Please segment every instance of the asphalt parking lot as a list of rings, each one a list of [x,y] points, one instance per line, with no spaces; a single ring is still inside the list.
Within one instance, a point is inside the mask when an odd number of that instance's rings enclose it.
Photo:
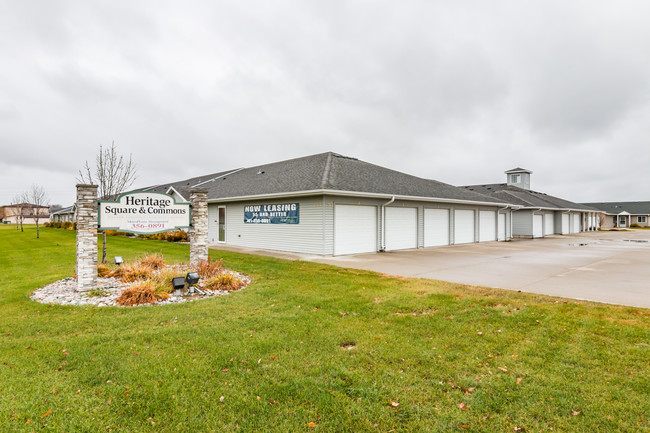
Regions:
[[[555,296],[613,304],[650,308],[650,230],[632,230],[623,232],[593,232],[570,235],[557,235],[542,239],[480,243],[382,253],[332,257],[308,256],[237,248],[238,251],[325,263],[345,267],[381,272],[386,274],[433,279]]]

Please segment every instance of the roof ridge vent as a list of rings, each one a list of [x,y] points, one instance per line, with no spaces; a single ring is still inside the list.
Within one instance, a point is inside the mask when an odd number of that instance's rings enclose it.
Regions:
[[[332,153],[332,156],[344,159],[355,160],[355,161],[359,159],[358,158],[352,157],[347,156],[336,153]]]

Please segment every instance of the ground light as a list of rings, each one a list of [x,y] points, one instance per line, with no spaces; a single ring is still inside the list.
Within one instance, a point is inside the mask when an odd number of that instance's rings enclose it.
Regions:
[[[176,277],[172,278],[172,285],[176,295],[180,295],[181,294],[181,290],[185,287],[185,279],[182,277]]]
[[[120,265],[123,263],[123,257],[121,256],[115,256],[114,259],[114,263],[119,266]]]

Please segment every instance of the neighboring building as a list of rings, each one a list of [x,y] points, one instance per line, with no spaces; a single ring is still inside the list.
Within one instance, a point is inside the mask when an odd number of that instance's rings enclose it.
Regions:
[[[51,222],[76,222],[76,205],[63,208],[51,213]]]
[[[514,207],[512,214],[512,231],[513,237],[539,238],[555,234],[569,234],[597,230],[599,223],[598,210],[585,204],[579,204],[529,189],[532,171],[521,168],[516,168],[505,172],[507,176],[507,182],[503,184],[471,185],[463,188],[489,196],[496,200],[507,203]]]
[[[511,239],[511,204],[507,201],[436,181],[424,179],[329,152],[310,156],[252,167],[226,171],[146,188],[141,190],[169,193],[178,201],[188,202],[191,189],[203,189],[208,191],[209,242],[265,249],[322,255],[340,255]]]
[[[601,226],[604,228],[625,228],[633,226],[644,227],[648,227],[650,218],[650,201],[638,201],[636,202],[610,202],[584,203],[584,205],[599,209],[603,212],[601,219]]]
[[[22,217],[22,224],[36,224],[36,216],[38,216],[39,224],[50,222],[49,206],[41,206],[28,203],[20,203],[18,204],[3,206],[4,213],[3,222],[5,223],[14,224],[19,223]]]

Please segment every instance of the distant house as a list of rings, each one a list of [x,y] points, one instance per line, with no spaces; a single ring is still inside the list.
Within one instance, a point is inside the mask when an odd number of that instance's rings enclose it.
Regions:
[[[22,218],[22,224],[36,224],[37,215],[39,224],[50,222],[49,206],[42,206],[29,203],[20,203],[18,204],[8,205],[3,207],[4,213],[3,222],[10,224],[20,223]]]
[[[585,205],[596,208],[602,211],[604,215],[601,219],[602,221],[601,226],[604,228],[625,228],[633,226],[644,227],[649,227],[650,211],[650,201],[637,201],[635,202],[606,202],[582,203]]]
[[[51,213],[51,222],[76,222],[76,205],[63,208]]]
[[[576,203],[540,192],[530,190],[530,179],[532,171],[518,167],[504,172],[507,176],[507,182],[500,184],[470,185],[463,188],[489,196],[499,201],[508,203],[513,206],[512,217],[512,237],[539,238],[555,234],[569,234],[597,230],[599,221],[597,209],[590,205]]]

